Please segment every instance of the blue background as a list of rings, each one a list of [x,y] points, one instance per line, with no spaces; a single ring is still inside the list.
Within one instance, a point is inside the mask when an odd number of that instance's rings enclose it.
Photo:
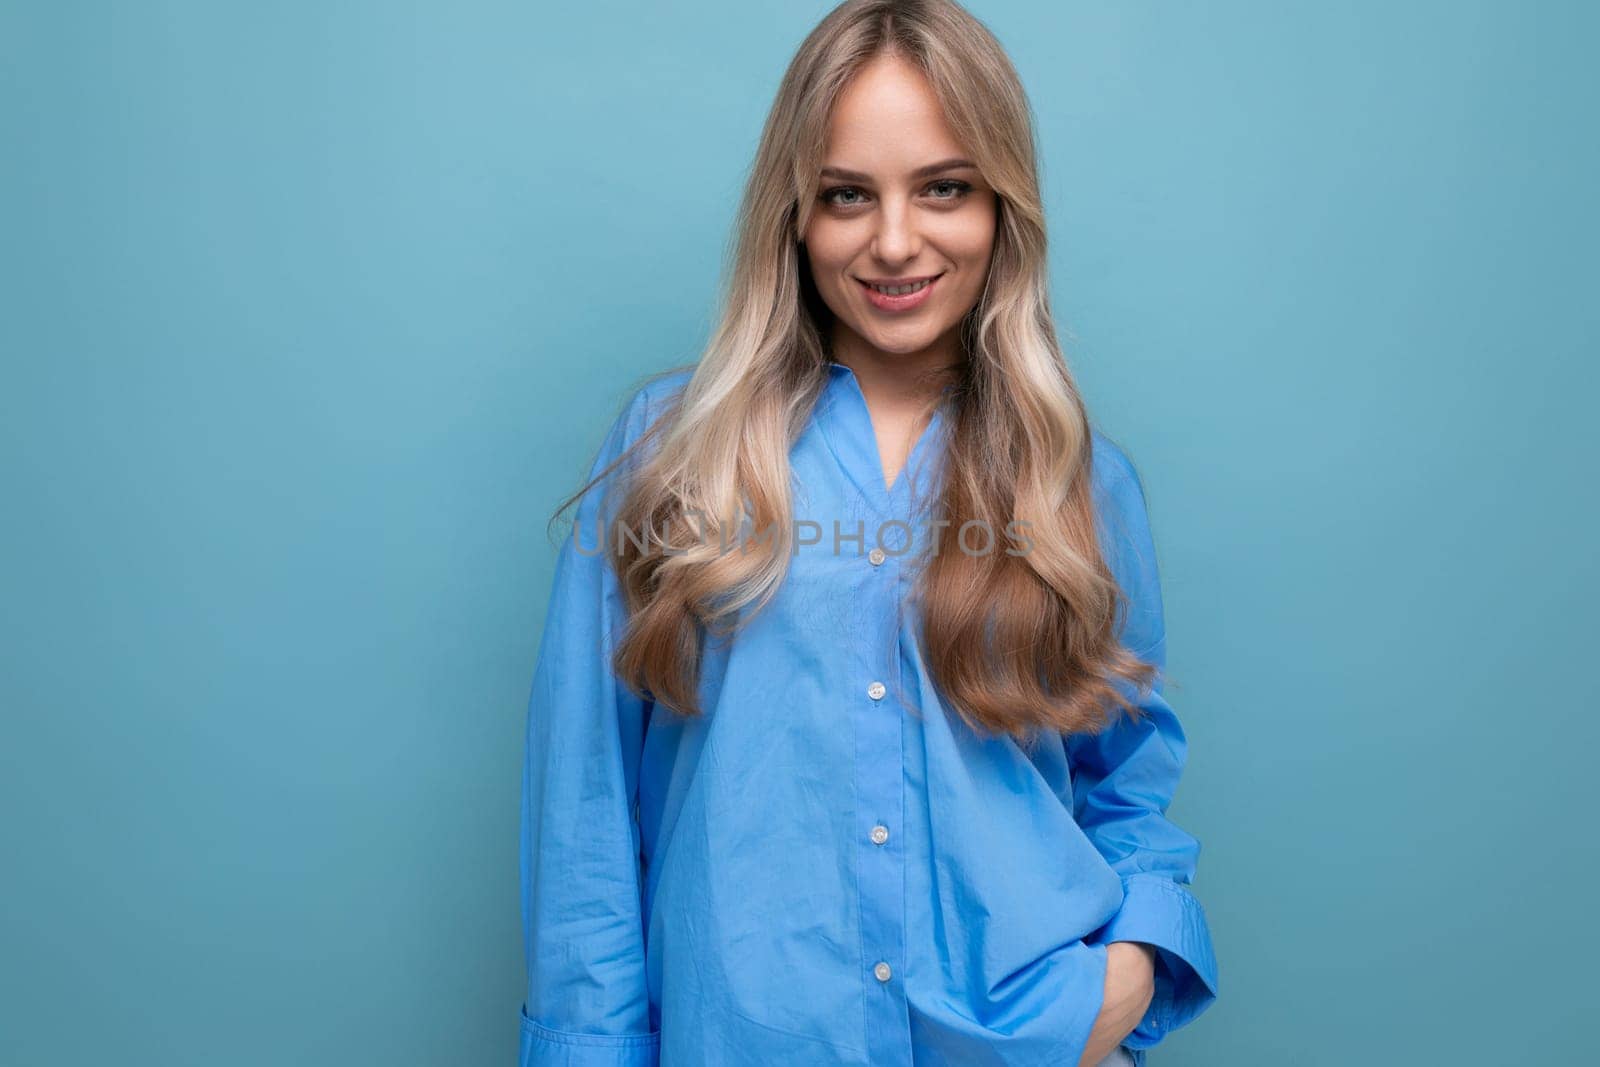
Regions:
[[[523,969],[515,839],[524,710],[555,551],[544,524],[642,374],[698,358],[740,183],[783,67],[826,3],[119,4],[55,2],[0,5],[0,442],[3,446],[0,1061],[9,1064],[493,1064],[513,1061]],[[1594,662],[1597,271],[1596,5],[1580,3],[973,2],[1016,59],[1038,116],[1051,228],[1054,297],[1072,363],[1100,426],[1130,449],[1149,491],[1167,598],[1173,699],[1190,733],[1190,766],[1171,813],[1205,843],[1196,884],[1218,939],[1222,999],[1151,1059],[1168,1065],[1580,1062],[1592,1013],[1597,835],[1587,806],[1598,737],[1585,668]]]

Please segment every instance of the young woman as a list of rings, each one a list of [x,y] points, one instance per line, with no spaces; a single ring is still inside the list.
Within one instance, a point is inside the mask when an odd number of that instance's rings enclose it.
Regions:
[[[721,320],[701,361],[645,383],[610,430],[560,554],[528,711],[521,881],[529,978],[522,1015],[521,1064],[565,1067],[1143,1064],[1146,1051],[1214,1001],[1218,975],[1205,915],[1190,889],[1200,845],[1165,817],[1185,759],[1185,736],[1159,684],[1165,649],[1160,587],[1141,483],[1126,455],[1092,427],[1057,344],[1046,289],[1046,242],[1028,104],[1011,64],[988,30],[950,0],[852,0],[833,10],[802,44],[778,91],[746,190]]]

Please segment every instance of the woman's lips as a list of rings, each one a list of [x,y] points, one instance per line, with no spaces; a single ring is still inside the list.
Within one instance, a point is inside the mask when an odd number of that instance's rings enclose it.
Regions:
[[[929,298],[943,275],[941,274],[916,291],[902,295],[891,295],[880,292],[867,283],[858,281],[865,293],[868,301],[877,309],[888,312],[904,312],[916,308]]]

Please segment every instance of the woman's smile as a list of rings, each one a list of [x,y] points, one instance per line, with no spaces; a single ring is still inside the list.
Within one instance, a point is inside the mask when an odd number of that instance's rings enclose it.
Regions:
[[[932,296],[936,282],[942,277],[942,273],[933,276],[898,284],[891,280],[884,282],[871,282],[861,279],[857,280],[871,305],[881,311],[893,313],[907,312],[923,304]]]

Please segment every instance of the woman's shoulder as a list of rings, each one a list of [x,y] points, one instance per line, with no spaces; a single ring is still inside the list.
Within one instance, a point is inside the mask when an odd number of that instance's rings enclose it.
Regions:
[[[651,426],[683,391],[697,368],[692,364],[674,366],[651,374],[636,386],[618,419],[617,431],[623,447],[631,444]],[[1105,499],[1133,490],[1142,493],[1141,479],[1129,451],[1091,423],[1091,481],[1097,497]]]
[[[636,443],[664,412],[669,404],[684,388],[694,371],[694,366],[679,366],[650,374],[641,381],[636,380],[626,399],[612,417],[602,450],[614,457]]]
[[[684,390],[696,369],[695,365],[680,365],[656,372],[649,376],[637,390],[634,399],[643,405],[648,412],[658,413]]]
[[[631,445],[662,415],[670,404],[683,390],[694,373],[695,366],[675,366],[651,374],[635,387],[617,420],[623,446]]]
[[[1131,485],[1137,489],[1139,480],[1136,468],[1128,452],[1096,427],[1091,426],[1092,463],[1091,468],[1092,485],[1097,496],[1104,498]]]

